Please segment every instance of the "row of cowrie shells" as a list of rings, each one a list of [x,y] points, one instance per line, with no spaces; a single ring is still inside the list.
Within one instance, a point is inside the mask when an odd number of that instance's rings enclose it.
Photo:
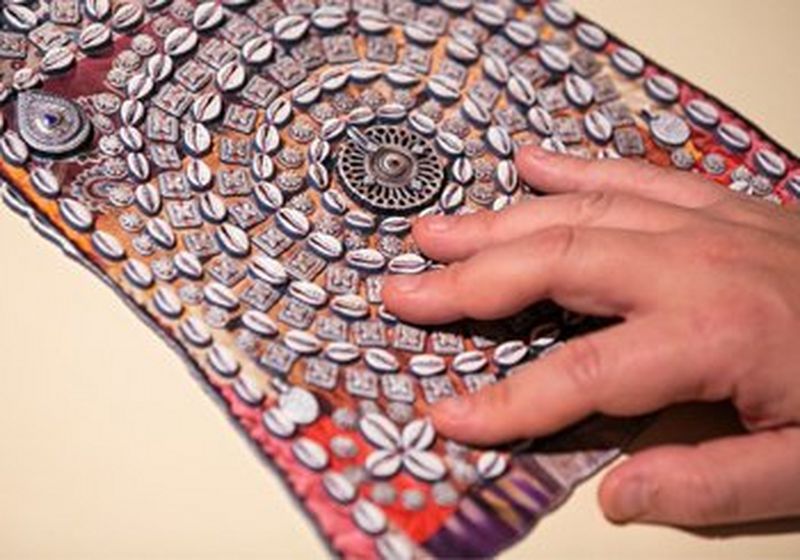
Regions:
[[[112,40],[112,31],[127,32],[145,21],[146,11],[156,11],[167,4],[169,0],[147,2],[145,6],[136,1],[124,1],[113,6],[108,0],[88,0],[85,4],[85,14],[94,21],[82,27],[76,41],[79,48],[85,51],[93,51],[106,45]],[[18,22],[24,27],[31,24],[35,25],[35,13],[23,13],[28,9],[15,4],[15,7],[4,10],[4,16]],[[102,22],[110,16],[108,25]],[[63,50],[57,57],[64,56]]]

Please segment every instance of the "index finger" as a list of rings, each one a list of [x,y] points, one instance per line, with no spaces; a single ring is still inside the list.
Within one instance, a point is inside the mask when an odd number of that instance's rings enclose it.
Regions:
[[[484,210],[469,214],[429,216],[415,221],[413,228],[414,239],[424,254],[433,259],[444,262],[450,262],[466,258],[488,247],[510,241],[550,227],[561,225],[616,229],[654,233],[662,232],[681,227],[697,220],[698,216],[692,210],[639,197],[614,194],[602,191],[594,191],[585,193],[544,196],[512,205],[498,212]]]
[[[602,191],[623,193],[690,208],[704,207],[733,195],[728,190],[695,174],[660,167],[644,162],[628,159],[592,160],[552,153],[531,144],[520,148],[515,163],[523,180],[535,187],[547,192],[559,193],[572,192]]]

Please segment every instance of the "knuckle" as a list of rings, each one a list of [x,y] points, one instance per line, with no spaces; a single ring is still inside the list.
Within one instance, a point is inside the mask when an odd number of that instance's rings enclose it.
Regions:
[[[764,336],[764,333],[792,332],[797,324],[797,314],[795,306],[790,302],[786,293],[780,288],[756,280],[747,283],[743,278],[742,287],[728,297],[727,309],[723,318],[726,325],[729,339],[721,342],[729,347],[752,348],[745,356],[739,356],[739,369],[744,372],[757,370],[764,357],[764,347],[753,348],[753,341]]]
[[[698,352],[694,357],[708,374],[697,378],[698,397],[713,399],[730,397],[749,376],[762,370],[769,351],[761,344],[754,344],[755,341],[773,338],[770,334],[790,331],[796,323],[796,305],[786,286],[772,268],[764,267],[758,260],[758,255],[765,250],[763,245],[759,247],[750,236],[740,232],[738,227],[716,226],[700,230],[696,228],[675,234],[682,236],[677,257],[686,259],[696,296],[680,304],[681,311],[680,320],[694,340],[702,341],[702,352]],[[747,348],[747,352],[731,350]]]
[[[735,193],[733,197],[720,199],[707,206],[705,211],[725,219],[730,219],[737,221],[749,211],[755,208],[754,201],[745,195]]]
[[[487,211],[480,211],[461,218],[463,225],[471,230],[481,231],[486,238],[492,240],[496,237],[496,227],[503,212],[499,213]]]
[[[657,183],[675,176],[673,171],[669,169],[649,163],[632,161],[631,164],[634,168],[633,171],[637,172],[641,182],[646,183]]]
[[[646,162],[627,159],[619,160],[605,160],[599,163],[605,166],[608,175],[612,177],[622,177],[628,179],[628,184],[635,185],[638,190],[648,190],[655,184],[662,182],[669,176],[670,171],[659,166]]]
[[[489,301],[488,298],[474,298],[475,286],[481,284],[480,269],[473,261],[458,261],[450,264],[444,269],[440,292],[444,297],[453,302],[454,306],[462,313],[472,318],[481,318],[486,314]]]
[[[577,391],[587,396],[591,396],[597,393],[603,374],[604,365],[601,351],[589,336],[574,339],[565,345],[560,352],[566,364],[564,373]]]
[[[575,249],[578,232],[576,227],[569,225],[558,225],[544,229],[536,236],[535,245],[549,257],[554,260],[563,260],[572,254]]]
[[[694,338],[702,341],[703,348],[701,357],[705,371],[713,373],[696,377],[692,390],[692,394],[704,399],[728,398],[732,389],[732,385],[740,372],[748,367],[742,359],[741,353],[731,352],[731,348],[743,348],[751,346],[754,335],[751,328],[741,323],[738,319],[744,306],[740,301],[728,306],[721,297],[716,303],[704,309],[700,308],[687,312],[688,330]]]
[[[528,407],[518,387],[508,379],[483,388],[472,395],[473,409],[476,415],[480,420],[486,431],[496,431],[502,434],[502,439],[514,439],[527,436],[526,422],[517,421],[513,422],[508,420],[512,418],[518,418],[522,407]],[[498,411],[503,411],[502,415],[498,415]]]
[[[764,332],[772,331],[784,327],[789,328],[797,318],[794,309],[781,292],[770,285],[760,281],[747,271],[741,271],[738,280],[717,286],[717,293],[711,299],[706,309],[698,308],[691,312],[690,316],[696,333],[707,342],[709,351],[721,357],[731,356],[727,348],[751,348],[754,340],[762,336]],[[739,364],[734,363],[714,364],[718,367],[740,369],[748,363],[741,360],[743,356],[738,356]],[[751,356],[756,357],[757,352],[749,352]]]
[[[611,209],[617,200],[617,196],[606,191],[592,191],[578,195],[575,214],[576,218],[576,223],[587,225],[592,224],[597,222],[610,213]]]
[[[511,390],[511,384],[506,382],[501,382],[487,387],[481,390],[476,394],[478,402],[487,410],[493,411],[508,410],[512,405],[514,401],[514,396]]]
[[[736,486],[725,481],[721,478],[710,474],[715,471],[706,468],[696,470],[691,476],[687,488],[694,501],[692,514],[693,522],[702,525],[707,525],[727,522],[739,519],[742,512],[742,506],[739,492]]]
[[[763,199],[758,199],[739,193],[731,193],[732,196],[722,198],[709,206],[707,210],[710,215],[732,226],[737,226],[747,228],[749,238],[758,238],[763,243],[776,242],[775,234],[788,237],[794,241],[796,234],[797,214],[788,212],[782,207],[776,207],[773,203]]]
[[[454,294],[454,296],[459,297],[464,287],[466,277],[468,273],[465,261],[458,261],[448,265],[440,271],[440,279],[444,289]]]
[[[726,333],[731,328],[731,321],[740,314],[735,310],[733,306],[739,307],[744,305],[739,301],[731,301],[731,298],[722,294],[718,293],[712,305],[707,306],[699,306],[691,310],[689,317],[692,327],[691,331],[696,333],[699,339],[710,341],[714,340],[718,335]]]
[[[715,227],[704,228],[693,232],[687,246],[689,250],[695,254],[707,265],[715,265],[728,263],[738,260],[743,250],[741,241],[730,228],[715,223]]]

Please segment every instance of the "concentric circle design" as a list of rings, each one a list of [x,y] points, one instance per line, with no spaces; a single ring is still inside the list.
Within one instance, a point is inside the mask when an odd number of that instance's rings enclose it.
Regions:
[[[342,146],[337,164],[338,173],[348,194],[360,204],[376,212],[389,213],[408,213],[435,201],[444,180],[443,164],[436,155],[431,142],[414,132],[400,126],[376,125],[362,132],[352,128],[349,139]]]

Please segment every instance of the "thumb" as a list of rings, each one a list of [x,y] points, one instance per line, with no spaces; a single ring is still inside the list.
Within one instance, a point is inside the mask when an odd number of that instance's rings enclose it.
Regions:
[[[687,526],[704,526],[800,515],[800,428],[787,428],[780,430],[724,438],[693,446],[662,446],[639,453],[611,471],[602,482],[599,492],[600,505],[608,519],[617,522],[643,522]]]

